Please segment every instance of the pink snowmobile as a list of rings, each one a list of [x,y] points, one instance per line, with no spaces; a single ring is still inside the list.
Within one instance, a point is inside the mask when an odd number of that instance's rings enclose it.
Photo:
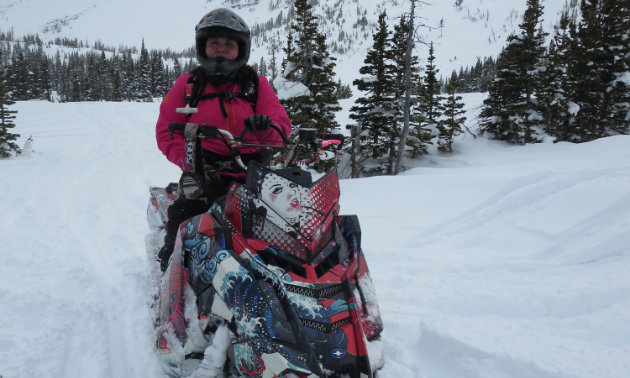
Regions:
[[[277,158],[275,166],[264,166],[251,161],[246,168],[240,158],[240,147],[245,146],[278,150],[278,146],[246,143],[247,130],[236,139],[229,132],[210,126],[170,124],[170,133],[183,132],[187,147],[184,168],[204,177],[201,156],[201,141],[208,138],[221,140],[231,149],[234,162],[246,172],[246,184],[232,184],[227,195],[216,200],[209,211],[185,221],[180,225],[174,251],[163,277],[155,264],[153,274],[156,348],[168,376],[220,377],[241,376],[255,378],[290,377],[374,378],[385,363],[380,338],[383,326],[373,285],[361,246],[361,230],[356,215],[339,215],[340,188],[336,170],[331,171],[313,183],[310,172],[290,166],[307,160],[328,144],[340,144],[340,140],[332,136],[317,134],[313,129],[301,129],[296,141],[292,144],[278,127],[271,126],[282,136],[286,158]],[[158,241],[167,220],[167,208],[175,198],[177,183],[163,188],[152,187],[147,219],[153,230],[147,239],[153,260],[159,248]]]

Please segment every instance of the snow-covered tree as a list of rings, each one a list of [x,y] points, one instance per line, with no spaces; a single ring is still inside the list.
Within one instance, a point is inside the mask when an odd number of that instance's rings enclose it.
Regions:
[[[161,54],[155,50],[151,52],[150,62],[151,72],[150,70],[151,86],[151,90],[152,96],[159,97],[165,96],[168,91],[170,87],[167,83],[167,80],[165,76],[166,73]]]
[[[11,99],[12,95],[6,75],[5,68],[4,66],[0,65],[0,157],[10,157],[12,151],[18,154],[22,151],[21,150],[14,141],[20,136],[12,133],[9,130],[15,127],[14,120],[16,117],[17,111],[8,108],[16,102]],[[2,55],[0,51],[0,62]]]
[[[458,135],[463,131],[462,127],[467,117],[461,117],[465,112],[463,109],[465,105],[461,102],[462,97],[456,95],[459,84],[457,75],[454,71],[446,87],[446,92],[448,95],[445,102],[443,116],[445,117],[438,124],[439,133],[438,150],[442,152],[452,152],[453,137]]]
[[[275,52],[275,48],[273,47],[272,46],[271,55],[267,69],[268,69],[268,74],[273,88],[273,81],[275,80],[279,73],[278,74],[278,69]]]
[[[180,63],[178,59],[176,57],[174,60],[173,68],[171,72],[170,82],[169,89],[173,84],[178,77],[182,75],[182,68]]]
[[[137,92],[136,83],[137,83],[134,64],[131,52],[127,52],[126,54],[123,54],[121,61],[121,89],[123,100],[136,101],[137,96]]]
[[[96,70],[96,79],[94,82],[95,92],[97,95],[94,100],[99,101],[103,100],[107,101],[111,100],[111,95],[113,83],[111,79],[110,71],[109,62],[106,57],[105,51],[101,51],[101,53],[97,61]]]
[[[258,66],[258,74],[266,77],[268,76],[268,72],[266,62],[264,58],[265,57],[261,57],[260,62]]]
[[[391,162],[390,166],[394,167],[396,156],[396,148],[404,122],[405,104],[405,77],[408,41],[411,30],[409,15],[405,15],[400,18],[399,23],[394,26],[394,32],[392,38],[391,48],[388,55],[392,62],[392,79],[390,85],[393,91],[393,98],[390,107],[394,115],[389,158]],[[409,66],[411,87],[410,92],[410,114],[409,119],[410,127],[406,145],[411,148],[411,157],[414,158],[421,154],[427,153],[428,144],[431,144],[431,133],[425,126],[425,115],[421,107],[424,85],[419,73],[420,69],[417,56],[410,55]]]
[[[604,92],[605,86],[603,79],[605,52],[602,45],[603,40],[601,18],[602,0],[582,0],[580,6],[581,18],[577,30],[577,42],[571,54],[575,60],[569,80],[575,84],[572,98],[579,110],[575,117],[575,142],[581,142],[590,141],[607,135],[608,121],[608,115],[604,108]]]
[[[630,5],[629,1],[603,0],[602,11],[603,15],[602,19],[604,59],[604,71],[606,76],[603,80],[606,106],[609,120],[608,133],[629,134],[630,126]]]
[[[392,73],[393,66],[388,54],[391,49],[390,33],[386,23],[386,13],[382,12],[379,16],[377,32],[373,36],[373,45],[368,51],[363,65],[359,71],[362,77],[352,82],[358,89],[366,94],[355,101],[356,105],[351,108],[351,118],[362,123],[363,134],[362,149],[373,161],[368,167],[368,172],[383,172],[390,164],[377,162],[377,160],[388,154],[392,138],[392,129],[394,122],[394,114],[391,103],[394,99],[394,93]]]
[[[122,101],[123,97],[123,94],[121,88],[121,83],[120,72],[116,71],[114,75],[114,80],[113,80],[111,96],[111,101],[118,102]]]
[[[9,73],[9,82],[13,92],[12,98],[19,101],[30,99],[30,78],[28,63],[19,43],[15,45],[10,72]]]
[[[138,80],[138,84],[137,99],[143,102],[153,102],[151,90],[152,86],[151,77],[151,68],[149,54],[145,46],[143,38],[141,51],[140,58],[136,67],[136,75]]]
[[[433,43],[431,41],[425,70],[425,74],[423,80],[423,85],[421,88],[419,109],[424,116],[424,126],[430,130],[436,130],[444,110],[443,104],[444,98],[441,94],[440,85],[437,79],[438,69],[436,70]]]
[[[577,106],[571,100],[574,90],[574,86],[569,75],[573,67],[575,40],[575,23],[566,6],[561,15],[558,25],[557,25],[545,59],[545,68],[541,74],[541,87],[537,95],[546,132],[550,135],[555,137],[557,141],[576,141],[576,134],[574,128],[574,115]]]
[[[523,16],[523,22],[519,25],[520,33],[510,35],[507,40],[507,45],[499,57],[497,64],[497,75],[494,82],[490,85],[489,96],[484,102],[484,107],[480,115],[483,120],[481,128],[484,133],[490,133],[492,138],[507,141],[511,143],[520,144],[539,142],[540,138],[537,128],[543,119],[539,111],[536,95],[540,87],[540,74],[543,54],[545,53],[544,42],[546,34],[542,29],[542,20],[543,8],[539,0],[527,0],[527,8]]]
[[[283,77],[290,82],[298,83],[305,87],[305,91],[296,96],[286,99],[282,101],[290,117],[295,128],[314,128],[321,132],[328,132],[338,126],[335,117],[335,113],[341,110],[335,92],[336,87],[334,77],[335,59],[328,54],[326,43],[326,36],[320,31],[317,19],[313,13],[311,2],[307,0],[296,0],[294,4],[295,10],[295,19],[291,26],[295,41],[288,42],[287,49],[286,66]]]

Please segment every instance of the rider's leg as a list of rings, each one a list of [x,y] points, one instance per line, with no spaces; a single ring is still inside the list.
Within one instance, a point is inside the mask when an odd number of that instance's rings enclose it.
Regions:
[[[168,209],[168,220],[166,226],[166,234],[164,238],[164,244],[158,253],[158,257],[160,261],[161,270],[165,272],[169,259],[173,252],[178,231],[181,223],[194,216],[203,213],[209,209],[209,204],[203,201],[182,201],[181,199],[177,199]]]
[[[194,216],[207,211],[211,203],[205,190],[196,175],[190,172],[183,172],[179,182],[179,186],[176,199],[168,209],[168,220],[166,226],[166,234],[164,238],[164,245],[158,253],[159,258],[162,271],[165,271],[170,257],[172,255],[178,230],[181,223]]]
[[[164,272],[168,266],[168,262],[173,252],[178,231],[181,223],[190,218],[203,213],[207,211],[216,199],[226,194],[229,182],[225,182],[218,173],[212,166],[204,166],[206,187],[204,188],[197,176],[190,172],[183,172],[180,181],[176,199],[168,209],[168,220],[166,226],[166,234],[164,238],[164,245],[158,253],[161,268]]]

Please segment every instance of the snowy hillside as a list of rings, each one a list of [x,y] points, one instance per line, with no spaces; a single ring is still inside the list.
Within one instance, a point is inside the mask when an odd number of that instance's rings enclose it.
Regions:
[[[245,19],[253,30],[258,28],[262,31],[254,38],[251,62],[258,62],[275,44],[280,62],[286,39],[286,20],[290,10],[291,0],[181,0],[175,3],[167,0],[67,0],[60,1],[39,0],[0,0],[0,30],[7,31],[13,28],[17,37],[30,33],[38,33],[43,40],[59,37],[77,38],[92,44],[98,39],[108,46],[139,46],[144,37],[148,49],[171,49],[179,52],[194,44],[194,27],[204,13],[218,7],[232,7]],[[478,57],[496,56],[505,45],[506,37],[518,27],[526,4],[526,0],[465,0],[459,10],[454,6],[455,0],[422,3],[415,13],[419,15],[418,21],[428,26],[417,31],[425,42],[434,41],[437,67],[445,77],[462,66],[474,65]],[[363,60],[367,49],[372,43],[372,35],[379,14],[384,8],[388,12],[390,28],[396,23],[396,18],[409,10],[410,2],[401,0],[317,0],[314,9],[328,38],[332,53],[339,58],[337,74],[343,81],[349,83],[359,75],[358,68]],[[545,8],[544,27],[550,32],[564,4],[565,0],[548,0],[544,2]],[[423,60],[428,53],[424,45],[417,45],[416,54]]]
[[[387,360],[382,378],[508,377],[513,378],[621,378],[630,376],[630,172],[630,136],[611,137],[584,144],[540,144],[515,147],[467,135],[455,140],[456,152],[447,156],[433,152],[420,161],[421,166],[396,176],[341,181],[343,214],[357,214],[361,221],[364,248],[378,294],[385,327],[383,338]],[[158,152],[153,135],[158,103],[53,103],[34,101],[17,103],[20,146],[30,134],[34,139],[34,154],[0,161],[0,191],[3,195],[0,233],[0,374],[3,378],[164,377],[155,354],[148,305],[150,278],[144,247],[148,187],[177,180],[180,171]],[[480,102],[479,95],[465,95],[469,109]]]

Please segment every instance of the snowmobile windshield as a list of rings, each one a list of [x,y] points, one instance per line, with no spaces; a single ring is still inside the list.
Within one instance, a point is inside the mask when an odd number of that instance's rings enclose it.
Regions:
[[[263,240],[285,252],[308,262],[312,259],[313,255],[329,241],[332,235],[332,225],[334,215],[339,211],[338,201],[340,192],[337,172],[333,170],[313,184],[308,173],[299,169],[273,170],[252,162],[248,167],[247,184],[231,188],[226,209],[227,217],[240,222],[236,229],[241,228],[244,234]],[[237,207],[241,215],[235,213]]]

